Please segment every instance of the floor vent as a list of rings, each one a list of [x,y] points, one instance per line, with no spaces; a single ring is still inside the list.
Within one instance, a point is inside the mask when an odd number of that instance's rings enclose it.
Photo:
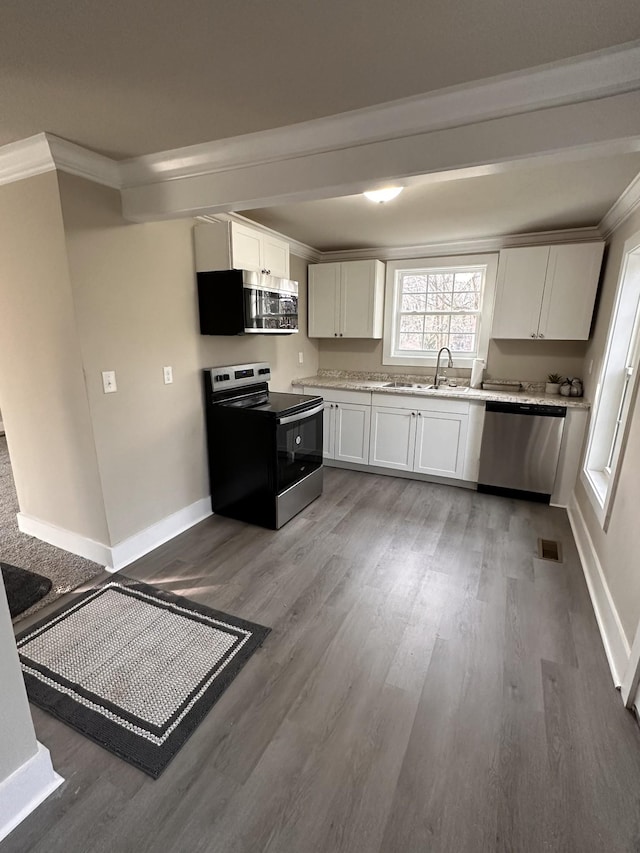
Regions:
[[[562,562],[562,551],[561,544],[557,541],[538,538],[538,557],[541,559],[557,562]]]

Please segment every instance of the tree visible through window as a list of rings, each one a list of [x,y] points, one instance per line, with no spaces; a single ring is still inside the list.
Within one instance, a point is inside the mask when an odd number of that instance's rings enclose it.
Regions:
[[[433,354],[445,345],[454,353],[473,357],[477,352],[481,318],[482,296],[485,268],[466,268],[457,270],[448,269],[410,270],[398,272],[396,318],[396,353]]]

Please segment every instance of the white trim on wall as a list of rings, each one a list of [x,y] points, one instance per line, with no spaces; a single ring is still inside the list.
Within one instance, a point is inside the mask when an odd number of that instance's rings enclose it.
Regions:
[[[107,545],[21,512],[17,516],[18,527],[21,532],[34,537],[64,550],[105,566],[110,562],[110,549]]]
[[[113,572],[118,571],[206,518],[212,514],[210,497],[199,500],[164,518],[112,547],[22,513],[17,513],[18,525],[20,531],[55,546],[93,561],[104,566],[107,571]]]
[[[568,515],[602,640],[615,687],[620,687],[629,662],[631,650],[599,559],[580,508],[574,494],[568,511]]]
[[[63,778],[53,770],[49,750],[38,742],[36,754],[0,783],[0,842],[7,836],[64,782]]]
[[[106,570],[116,572],[208,517],[212,515],[211,500],[208,496],[172,514],[121,542],[111,548],[110,561]]]

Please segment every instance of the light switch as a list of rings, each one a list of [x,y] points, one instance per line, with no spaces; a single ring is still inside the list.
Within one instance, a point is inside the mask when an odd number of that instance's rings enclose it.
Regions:
[[[302,365],[304,361],[304,353],[301,351],[299,351],[298,356],[298,361],[299,365]]]
[[[103,371],[102,374],[103,389],[105,394],[108,393],[112,393],[117,391],[116,376],[115,371]]]
[[[163,369],[164,384],[171,384],[173,381],[172,366],[164,366]]]

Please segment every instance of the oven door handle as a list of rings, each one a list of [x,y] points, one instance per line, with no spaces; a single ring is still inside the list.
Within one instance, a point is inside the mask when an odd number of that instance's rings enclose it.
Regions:
[[[323,411],[324,409],[324,400],[321,404],[315,407],[293,415],[281,418],[278,418],[278,425],[283,425],[302,420],[315,415]]]

